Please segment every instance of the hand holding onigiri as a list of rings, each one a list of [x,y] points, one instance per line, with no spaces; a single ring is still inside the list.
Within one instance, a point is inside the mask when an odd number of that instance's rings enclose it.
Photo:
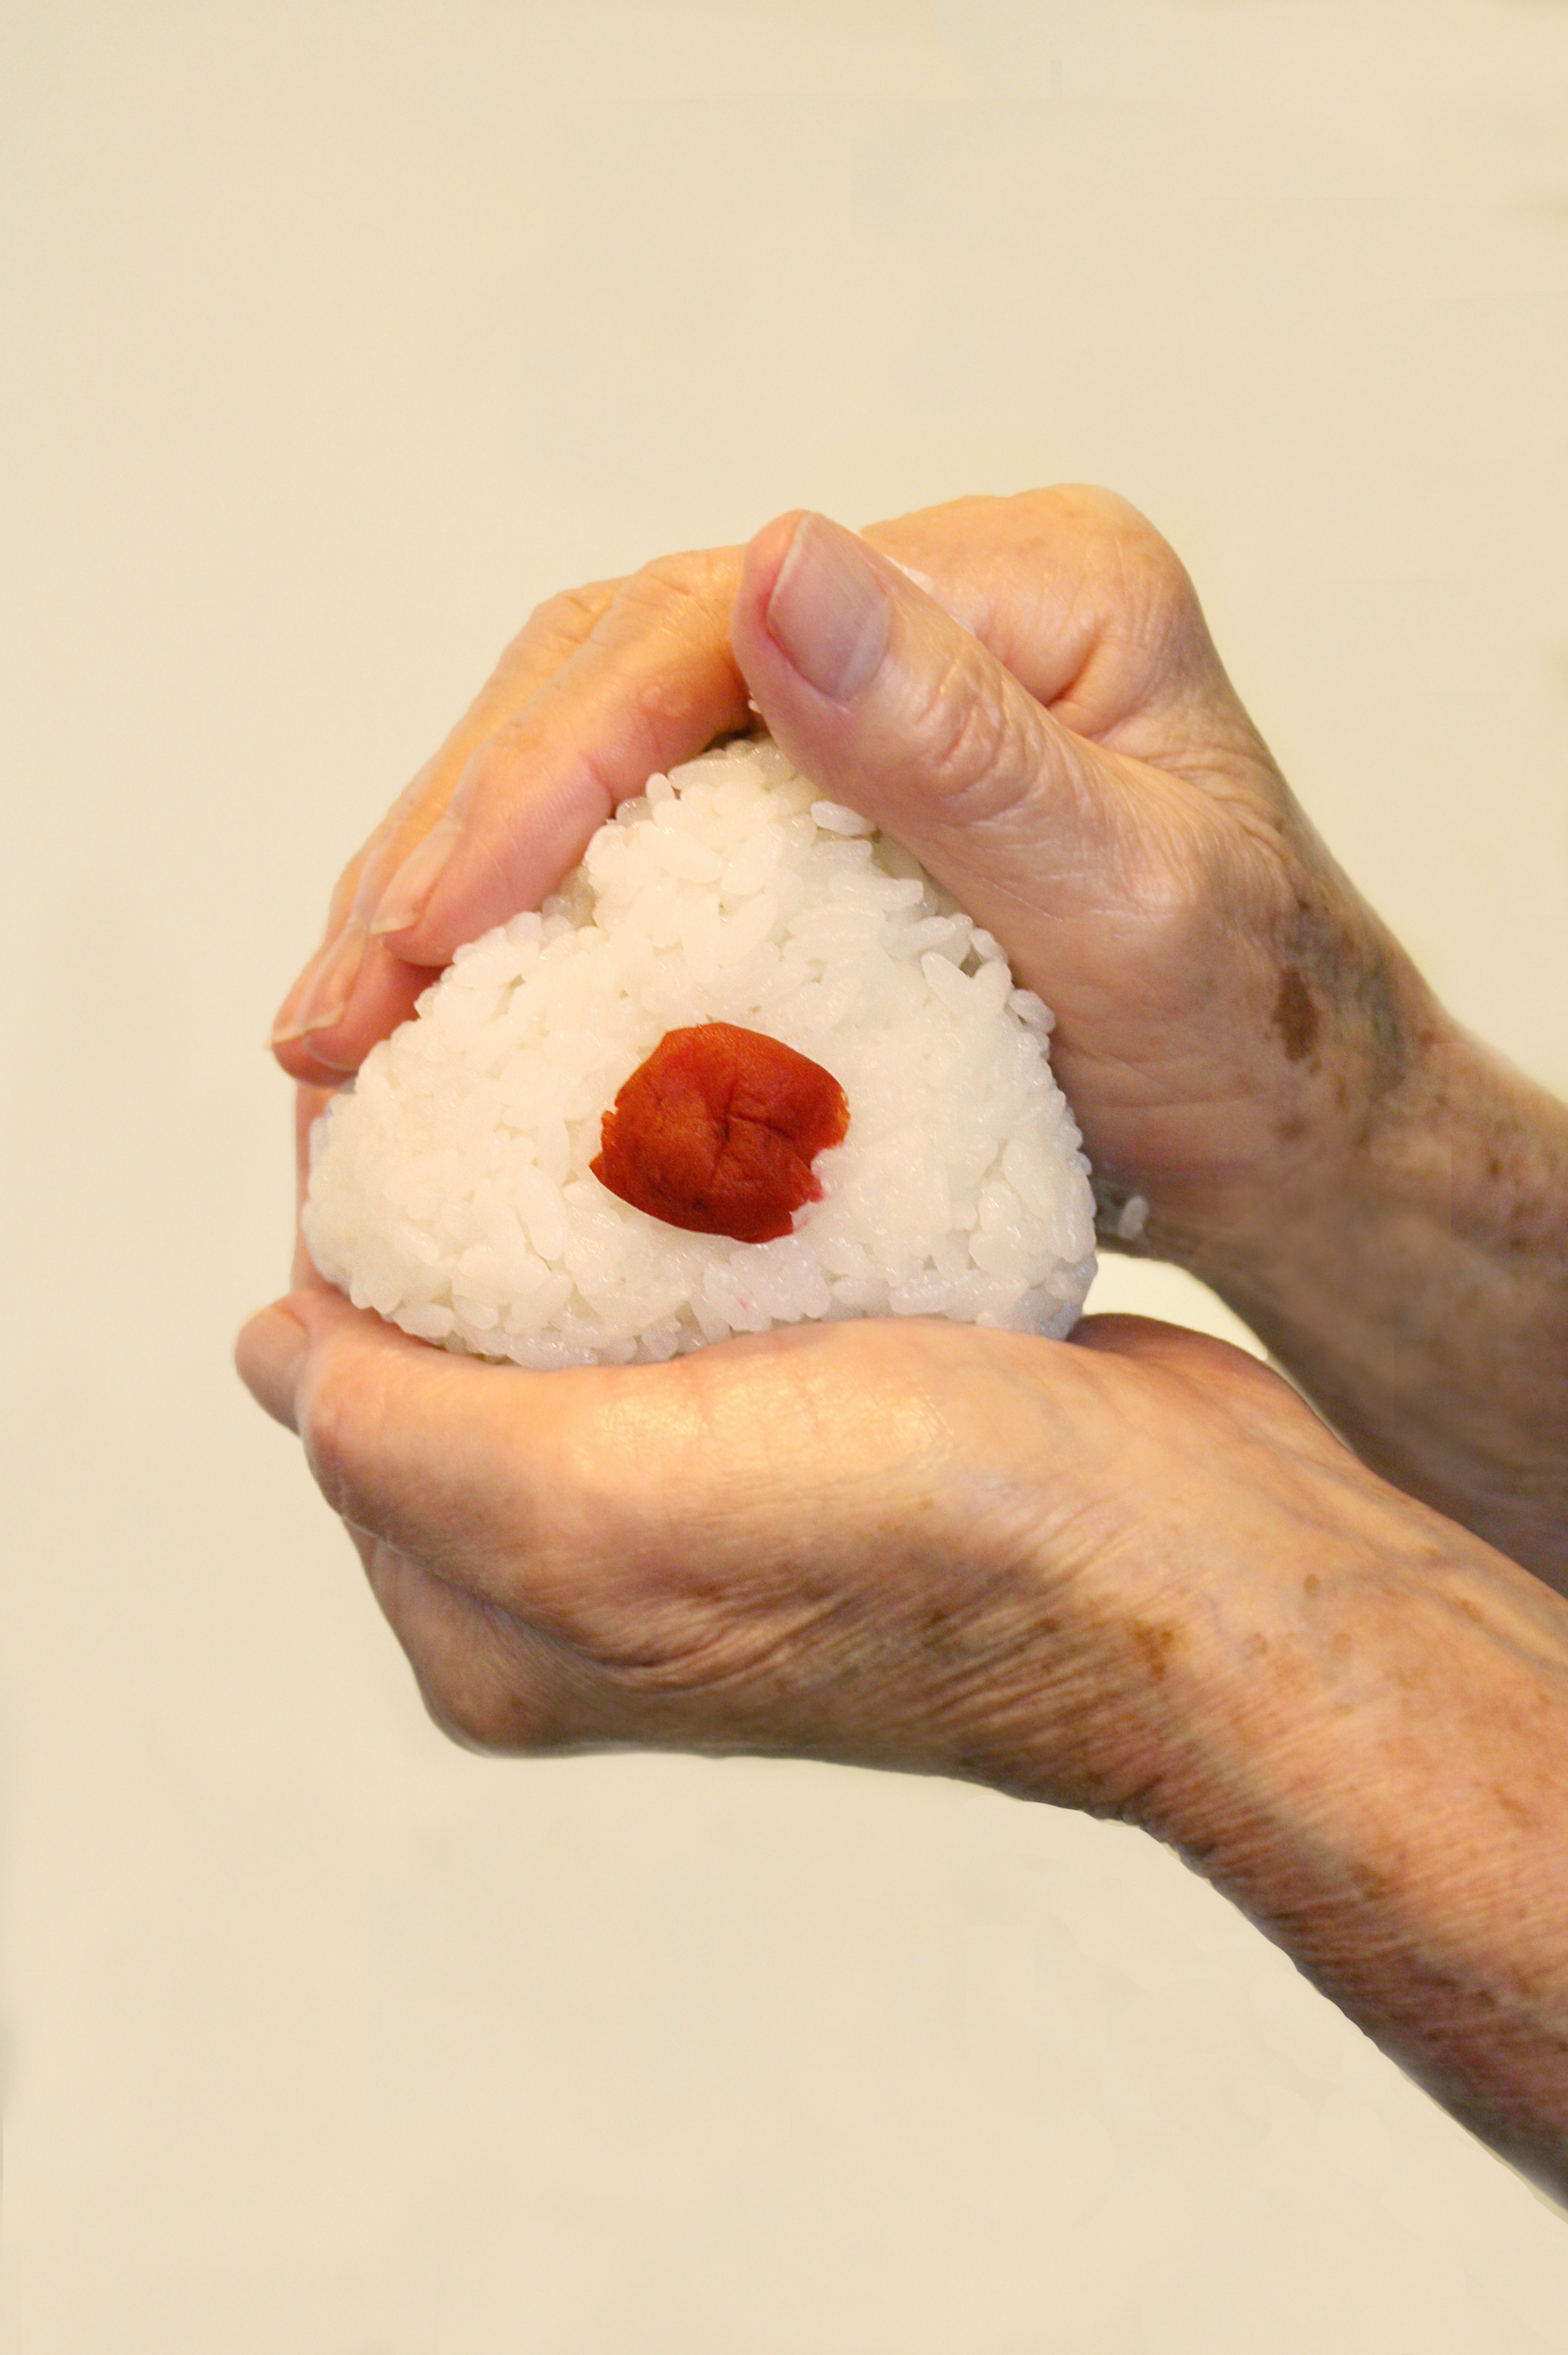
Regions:
[[[1563,1109],[1465,1039],[1317,840],[1228,686],[1175,557],[1118,502],[1072,490],[955,506],[880,529],[880,555],[820,519],[783,517],[747,549],[669,560],[542,608],[475,705],[339,885],[324,944],[284,1002],[274,1041],[305,1095],[363,1067],[323,1125],[306,1228],[322,1265],[414,1331],[503,1356],[673,1357],[540,1374],[424,1348],[311,1281],[247,1326],[238,1354],[257,1399],[299,1435],[439,1721],[474,1745],[514,1751],[621,1743],[800,1754],[955,1774],[1139,1822],[1190,1855],[1403,2062],[1559,2190],[1568,2181],[1563,1806],[1568,1771],[1563,1605],[1488,1541],[1563,1585]],[[1061,1016],[1051,1040],[1115,1226],[1147,1196],[1145,1240],[1220,1283],[1389,1477],[1373,1475],[1274,1374],[1222,1343],[1133,1317],[1087,1318],[1070,1346],[976,1325],[1070,1316],[1088,1220],[1075,1134],[1045,1068],[1040,1002],[1017,994],[996,946],[849,808],[910,847]],[[746,726],[748,689],[783,750],[685,762]],[[694,1340],[773,1324],[772,1346],[690,1350]]]
[[[421,1338],[533,1367],[660,1359],[736,1333],[834,1317],[923,1314],[1061,1336],[1077,1320],[1093,1273],[1093,1202],[1078,1130],[1048,1065],[1048,1009],[1013,982],[1003,952],[894,843],[849,809],[825,800],[771,742],[739,740],[650,783],[592,837],[580,867],[545,903],[467,945],[318,1124],[302,1230],[316,1268],[352,1297]]]

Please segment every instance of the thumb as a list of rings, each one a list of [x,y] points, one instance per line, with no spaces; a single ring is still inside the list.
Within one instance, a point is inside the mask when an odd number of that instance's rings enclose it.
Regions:
[[[900,841],[1027,965],[1040,921],[1087,916],[1124,903],[1151,815],[1171,789],[1157,773],[1070,732],[984,646],[899,568],[846,529],[810,513],[778,517],[747,549],[732,623],[733,652],[771,730],[796,765],[827,793],[859,809]]]
[[[457,1586],[570,1641],[592,1635],[600,1604],[635,1580],[653,1541],[669,1543],[669,1497],[682,1494],[681,1467],[702,1460],[685,1404],[686,1382],[661,1367],[564,1369],[546,1373],[481,1361],[417,1341],[324,1287],[298,1289],[250,1319],[235,1345],[239,1374],[261,1406],[301,1439],[310,1470],[331,1508],[357,1532]],[[650,1471],[629,1480],[628,1462],[660,1466],[658,1484]]]
[[[298,1289],[250,1319],[236,1341],[237,1370],[258,1404],[295,1434],[332,1509],[361,1531],[468,1583],[474,1569],[508,1557],[520,1539],[536,1540],[550,1508],[563,1507],[559,1455],[520,1442],[552,1423],[551,1407],[572,1397],[549,1388],[549,1378],[480,1362],[423,1345],[322,1286]],[[552,1526],[570,1519],[570,1510],[554,1509]]]

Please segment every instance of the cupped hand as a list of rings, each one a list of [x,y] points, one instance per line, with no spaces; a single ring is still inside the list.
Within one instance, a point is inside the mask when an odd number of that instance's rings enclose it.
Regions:
[[[299,1433],[438,1722],[467,1745],[508,1753],[624,1745],[797,1755],[947,1774],[1138,1824],[1184,1852],[1432,2091],[1561,2196],[1568,2179],[1568,1604],[1486,1546],[1374,1477],[1265,1367],[1217,1341],[1133,1318],[1088,1318],[1070,1344],[918,1319],[796,1327],[651,1365],[534,1374],[431,1349],[315,1285],[261,1313],[240,1337],[240,1370],[261,1404]]]
[[[1092,1318],[1072,1346],[922,1319],[801,1327],[720,1345],[664,1365],[534,1374],[430,1349],[323,1290],[303,1290],[254,1318],[240,1340],[240,1368],[262,1406],[299,1433],[316,1479],[348,1529],[436,1721],[467,1743],[506,1751],[622,1743],[784,1753],[955,1774],[1104,1811],[1126,1811],[1157,1772],[1151,1692],[1163,1709],[1169,1622],[1189,1613],[1205,1553],[1237,1542],[1267,1557],[1270,1516],[1323,1458],[1344,1454],[1283,1382],[1225,1345],[1138,1319]]]
[[[1054,1058],[1110,1208],[1138,1193],[1152,1206],[1147,1245],[1193,1263],[1273,1224],[1291,1199],[1328,1196],[1434,1017],[1419,978],[1321,847],[1228,684],[1183,568],[1151,526],[1107,493],[1063,488],[1007,499],[969,498],[853,536],[816,517],[783,517],[741,549],[671,559],[546,605],[510,648],[485,693],[338,883],[325,944],[283,1005],[276,1039],[280,1059],[297,1078],[330,1084],[395,1026],[459,943],[543,897],[580,854],[594,826],[646,777],[748,722],[750,701],[805,772],[907,844],[1007,949],[1018,975],[1056,1010]]]

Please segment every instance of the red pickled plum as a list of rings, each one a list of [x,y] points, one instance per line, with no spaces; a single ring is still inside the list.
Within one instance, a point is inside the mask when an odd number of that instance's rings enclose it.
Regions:
[[[675,1227],[749,1242],[764,1242],[790,1233],[795,1210],[822,1195],[812,1165],[817,1153],[841,1143],[849,1124],[845,1092],[831,1073],[777,1039],[738,1026],[713,1022],[670,1031],[624,1083],[603,1121],[601,1151],[591,1166],[595,1177],[620,1199]]]

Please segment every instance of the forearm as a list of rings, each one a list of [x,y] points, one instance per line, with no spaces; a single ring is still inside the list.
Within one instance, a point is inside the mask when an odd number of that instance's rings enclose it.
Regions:
[[[1568,1110],[1439,1017],[1397,1085],[1380,1100],[1367,1134],[1346,1156],[1340,1185],[1305,1206],[1283,1201],[1276,1223],[1200,1268],[1373,1468],[1563,1589],[1568,1591]]]
[[[1486,1547],[1355,1474],[1316,1484],[1316,1500],[1261,1563],[1243,1559],[1263,1525],[1213,1529],[1207,1561],[1175,1562],[1155,1679],[1147,1625],[1126,1648],[1139,1746],[1153,1767],[1129,1813],[1187,1856],[1266,1930],[1335,2001],[1463,2119],[1562,2197],[1568,2191],[1568,1605]]]

